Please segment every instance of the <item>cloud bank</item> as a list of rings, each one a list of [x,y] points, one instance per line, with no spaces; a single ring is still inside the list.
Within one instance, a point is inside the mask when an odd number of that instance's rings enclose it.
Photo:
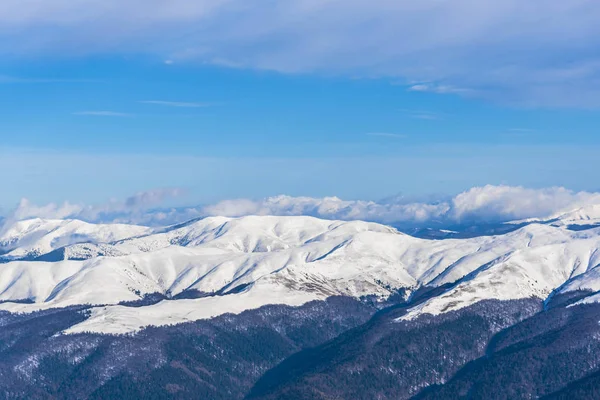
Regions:
[[[152,211],[152,208],[159,206],[169,199],[180,197],[186,192],[178,188],[165,188],[139,192],[122,201],[112,200],[104,204],[96,205],[76,204],[67,201],[61,204],[51,203],[42,206],[36,205],[26,198],[22,199],[16,207],[5,216],[3,220],[5,225],[15,221],[33,218],[52,219],[79,219],[90,222],[114,222],[137,223],[156,225],[160,219],[160,211]],[[182,213],[174,218],[186,218]]]
[[[5,0],[0,3],[0,56],[25,57],[46,54],[72,56],[121,53],[154,55],[163,63],[174,65],[187,62],[292,73],[321,73],[368,77],[390,77],[395,82],[404,82],[407,90],[453,95],[486,97],[495,100],[529,106],[600,106],[600,61],[597,50],[600,44],[600,3],[594,0],[482,0],[475,2],[468,0],[372,0],[261,0],[250,2],[243,0]]]
[[[167,199],[181,196],[183,191],[179,189],[164,189],[141,192],[123,201],[113,201],[106,204],[94,206],[68,203],[37,206],[25,199],[5,218],[9,221],[35,217],[46,218],[77,218],[92,222],[121,222],[155,226],[179,223],[192,219],[210,216],[220,216],[237,217],[249,215],[271,215],[286,216],[305,215],[328,219],[373,221],[388,224],[419,226],[424,227],[441,224],[480,223],[502,222],[533,218],[551,219],[559,215],[590,206],[600,204],[600,193],[576,192],[560,187],[533,189],[523,187],[487,185],[473,188],[446,200],[423,202],[408,202],[401,197],[378,202],[370,201],[343,200],[336,197],[315,198],[311,197],[294,197],[282,195],[258,200],[245,199],[225,200],[211,205],[175,208],[157,208]]]
[[[355,219],[387,223],[406,223],[424,225],[441,222],[452,223],[475,222],[502,222],[532,218],[553,218],[558,215],[600,203],[600,193],[576,192],[560,187],[540,189],[532,189],[521,187],[488,185],[481,187],[475,187],[456,196],[450,200],[425,203],[414,202],[406,203],[401,199],[388,202],[358,201],[345,201],[336,197],[322,198],[279,196],[257,201],[243,199],[225,201],[203,208],[202,213],[209,215],[240,216],[252,214],[259,215],[308,215],[330,219],[350,220]]]

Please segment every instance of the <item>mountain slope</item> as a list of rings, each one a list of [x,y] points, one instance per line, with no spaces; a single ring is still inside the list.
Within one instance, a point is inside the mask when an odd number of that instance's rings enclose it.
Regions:
[[[600,350],[600,305],[596,304],[542,309],[540,302],[531,299],[515,301],[485,301],[469,307],[434,317],[428,315],[398,323],[398,315],[404,312],[403,308],[398,308],[313,349],[306,349],[290,357],[263,375],[248,395],[247,399],[355,399],[501,399],[505,400],[538,398],[551,399],[565,398],[592,399],[599,391],[598,380],[600,365],[597,355]]]
[[[331,341],[312,349],[302,351],[289,358],[262,376],[246,398],[251,399],[366,399],[408,399],[430,385],[447,381],[467,363],[484,355],[489,342],[495,334],[535,314],[541,307],[541,302],[529,299],[516,301],[485,301],[473,306],[436,317],[425,316],[418,319],[399,323],[395,321],[406,311],[405,307],[395,308],[359,327],[348,331]]]
[[[108,335],[92,334],[60,335],[61,331],[73,324],[86,318],[79,308],[43,311],[31,314],[8,314],[0,311],[0,399],[187,399],[194,398],[227,400],[241,399],[254,383],[264,372],[295,352],[321,344],[343,332],[367,321],[377,310],[378,304],[358,301],[348,298],[332,298],[322,302],[312,302],[297,308],[285,306],[270,306],[236,315],[224,315],[213,319],[188,323],[170,327],[149,328],[136,335]]]

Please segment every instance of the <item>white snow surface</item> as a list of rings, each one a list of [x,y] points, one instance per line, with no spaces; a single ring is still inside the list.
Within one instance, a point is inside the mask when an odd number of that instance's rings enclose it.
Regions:
[[[560,215],[555,218],[558,220],[555,225],[579,225],[596,224],[600,224],[600,204],[587,206],[567,213],[565,213]]]
[[[7,259],[15,259],[42,255],[59,248],[77,243],[106,243],[149,234],[153,231],[149,228],[140,226],[121,224],[92,224],[77,220],[56,220],[35,218],[16,222],[0,229],[0,254],[5,253],[3,257]]]
[[[135,332],[149,325],[167,325],[210,318],[227,313],[237,313],[271,304],[298,305],[336,295],[359,297],[369,295],[386,298],[402,287],[412,290],[422,287],[457,283],[443,293],[411,309],[403,319],[415,318],[424,313],[437,314],[462,308],[484,299],[518,299],[534,297],[544,300],[553,293],[582,289],[600,291],[600,228],[576,232],[550,225],[533,224],[504,235],[461,239],[435,240],[417,239],[380,224],[357,221],[347,222],[323,220],[310,217],[249,216],[240,218],[213,217],[156,230],[137,226],[85,224],[79,221],[22,221],[3,231],[12,255],[56,250],[59,242],[64,244],[63,260],[51,262],[16,260],[0,265],[0,310],[23,312],[85,304],[92,304],[91,316],[85,321],[68,329],[65,333],[92,332],[114,334]],[[164,300],[156,304],[139,307],[129,307],[118,303],[139,300],[148,294],[159,293],[171,298],[191,289],[207,295],[201,298]],[[69,237],[69,232],[90,237],[86,243]],[[33,304],[16,302],[29,299]]]

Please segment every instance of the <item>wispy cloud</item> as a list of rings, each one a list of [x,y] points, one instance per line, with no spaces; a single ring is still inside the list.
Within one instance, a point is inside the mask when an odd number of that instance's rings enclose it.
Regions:
[[[406,138],[409,136],[405,134],[392,133],[386,132],[369,132],[365,135],[377,137],[393,138],[400,139]]]
[[[442,119],[447,115],[440,113],[423,110],[401,109],[400,110],[402,113],[411,118],[427,120],[435,120]]]
[[[512,104],[558,106],[600,106],[600,64],[597,50],[600,43],[600,3],[593,0],[546,0],[542,8],[535,2],[516,0],[485,0],[474,6],[472,0],[408,1],[377,0],[373,2],[358,0],[316,2],[312,0],[274,0],[247,7],[244,0],[191,1],[187,0],[112,0],[76,2],[63,0],[32,1],[23,13],[23,0],[3,0],[0,4],[0,53],[4,56],[40,54],[63,56],[98,54],[115,53],[153,54],[158,59],[180,64],[187,61],[290,73],[322,72],[352,76],[378,76],[413,82],[412,90],[484,97]],[[389,40],[390,37],[410,37],[412,40]],[[144,10],[143,18],[138,18],[140,9]]]
[[[430,92],[440,94],[468,94],[474,91],[470,89],[457,87],[449,85],[445,85],[433,83],[421,83],[413,85],[408,88],[409,91],[420,92]]]
[[[214,105],[214,103],[202,102],[184,102],[168,101],[150,100],[145,101],[140,101],[140,103],[145,104],[165,106],[171,107],[190,108],[200,108],[209,107]]]
[[[133,114],[120,112],[108,111],[83,111],[81,112],[75,112],[74,115],[85,116],[89,116],[110,117],[132,117],[135,115]]]

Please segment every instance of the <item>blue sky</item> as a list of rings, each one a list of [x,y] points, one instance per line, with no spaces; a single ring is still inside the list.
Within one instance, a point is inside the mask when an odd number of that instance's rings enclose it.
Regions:
[[[6,172],[0,207],[11,208],[22,196],[37,202],[99,202],[156,187],[183,187],[188,195],[173,202],[202,203],[237,197],[259,198],[279,194],[320,196],[334,195],[351,199],[378,199],[401,193],[418,197],[433,193],[453,194],[477,185],[502,184],[535,187],[564,186],[577,190],[598,190],[595,158],[599,149],[600,62],[594,16],[600,16],[600,7],[589,1],[520,4],[487,0],[477,7],[465,1],[420,2],[360,1],[317,3],[308,0],[282,1],[274,11],[265,0],[251,5],[234,2],[153,1],[140,15],[144,3],[84,0],[85,8],[59,0],[32,2],[29,14],[20,12],[18,2],[9,0],[2,7],[0,38],[0,168]]]

